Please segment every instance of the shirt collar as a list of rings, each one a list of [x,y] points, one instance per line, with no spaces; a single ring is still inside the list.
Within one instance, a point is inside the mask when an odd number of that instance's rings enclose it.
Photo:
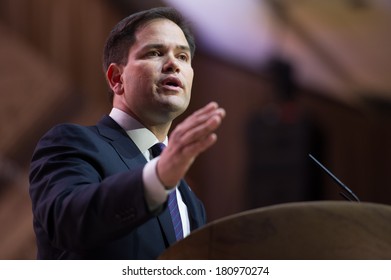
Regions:
[[[134,118],[123,111],[117,108],[112,108],[111,112],[110,112],[109,116],[123,128],[139,149],[148,159],[149,156],[149,149],[155,144],[159,142],[155,135]],[[163,144],[167,145],[168,140],[167,136],[164,142],[163,140]]]

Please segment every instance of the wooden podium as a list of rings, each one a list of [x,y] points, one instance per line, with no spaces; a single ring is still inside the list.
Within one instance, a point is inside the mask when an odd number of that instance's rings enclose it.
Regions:
[[[208,224],[172,246],[161,255],[158,259],[190,259],[194,260],[207,259],[236,259],[301,260],[306,259],[317,260],[328,259],[332,260],[349,259],[391,259],[391,206],[372,203],[360,203],[340,201],[322,201],[318,202],[306,202],[281,204],[252,210],[227,217]]]

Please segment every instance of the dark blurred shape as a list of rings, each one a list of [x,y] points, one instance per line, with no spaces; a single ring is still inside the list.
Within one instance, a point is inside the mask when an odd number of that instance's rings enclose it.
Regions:
[[[248,197],[252,208],[286,202],[311,200],[319,198],[321,190],[319,171],[311,169],[307,155],[311,151],[316,150],[317,154],[321,154],[321,147],[314,147],[313,143],[316,136],[316,144],[322,143],[316,135],[315,131],[299,104],[297,100],[298,87],[294,78],[294,68],[290,63],[279,58],[274,58],[264,71],[271,80],[273,85],[273,98],[268,104],[260,109],[249,121],[247,127],[247,135],[249,166],[248,171]]]
[[[361,9],[363,10],[368,9],[370,8],[370,4],[369,1],[365,0],[347,0],[348,5],[354,9],[358,9],[357,10]]]
[[[21,175],[21,169],[19,165],[1,155],[0,156],[0,194],[6,186],[16,182],[20,177]]]
[[[297,92],[297,87],[294,76],[295,74],[293,65],[287,61],[281,58],[275,57],[268,62],[265,67],[262,71],[271,79],[274,85],[275,93],[279,101],[295,101]]]

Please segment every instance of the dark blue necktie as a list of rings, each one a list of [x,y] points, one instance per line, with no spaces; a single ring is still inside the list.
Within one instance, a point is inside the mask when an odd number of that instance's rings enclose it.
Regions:
[[[168,207],[171,217],[175,233],[176,239],[177,240],[183,239],[183,230],[181,218],[179,210],[178,205],[176,194],[176,190],[173,190],[168,196]],[[151,147],[151,153],[153,157],[155,157],[159,156],[162,151],[165,147],[166,146],[162,143],[156,143],[155,145]]]

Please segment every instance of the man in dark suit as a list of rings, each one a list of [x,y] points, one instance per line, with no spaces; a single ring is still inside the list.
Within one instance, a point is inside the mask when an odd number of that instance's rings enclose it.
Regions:
[[[155,8],[126,17],[114,27],[107,40],[104,52],[104,68],[110,91],[113,107],[112,111],[96,125],[88,127],[72,124],[59,125],[50,130],[39,142],[32,158],[30,174],[30,193],[33,207],[34,223],[39,259],[155,259],[169,246],[206,222],[205,211],[202,204],[182,179],[198,155],[214,144],[217,139],[215,133],[225,115],[225,111],[213,101],[188,117],[171,132],[169,140],[167,136],[173,120],[185,111],[189,104],[193,75],[191,63],[194,53],[194,40],[180,14],[169,8]],[[154,152],[157,143],[163,143],[167,146],[160,155]],[[173,204],[176,208],[178,215],[170,211]],[[166,201],[172,196],[174,203]]]

